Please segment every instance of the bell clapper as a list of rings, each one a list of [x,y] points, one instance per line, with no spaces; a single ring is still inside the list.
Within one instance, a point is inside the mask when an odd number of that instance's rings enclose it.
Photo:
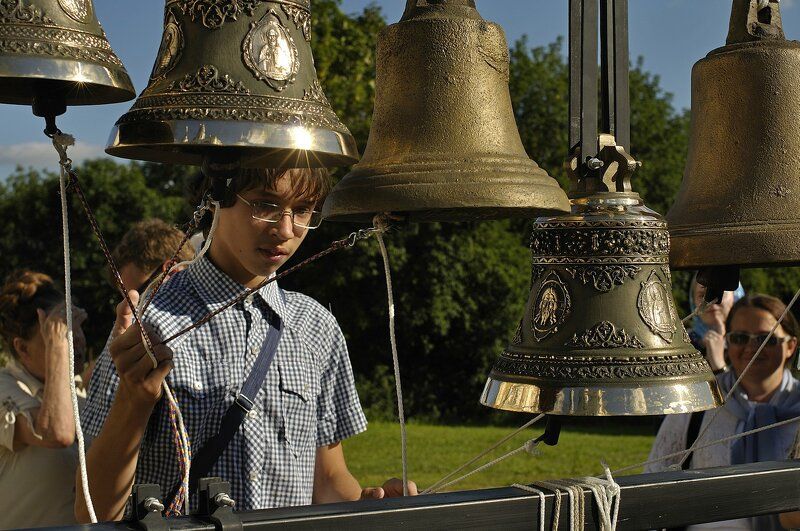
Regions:
[[[559,440],[562,424],[561,418],[557,416],[548,415],[544,433],[535,440],[536,443],[543,443],[549,446],[556,446]]]
[[[715,266],[700,268],[697,274],[697,282],[706,287],[706,293],[703,301],[707,304],[719,303],[721,301],[725,291],[734,291],[738,288],[740,281],[740,268],[735,264],[730,266]]]

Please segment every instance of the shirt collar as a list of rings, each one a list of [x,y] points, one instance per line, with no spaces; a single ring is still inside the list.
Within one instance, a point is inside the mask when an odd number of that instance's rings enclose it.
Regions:
[[[245,292],[247,288],[232,279],[205,256],[191,264],[186,272],[190,277],[198,294],[211,311],[218,309]],[[271,282],[254,293],[253,297],[260,297],[285,323],[287,312],[286,305],[277,282]]]
[[[43,390],[44,384],[29,372],[15,359],[10,359],[5,368],[22,384],[26,387],[31,396],[38,397]]]

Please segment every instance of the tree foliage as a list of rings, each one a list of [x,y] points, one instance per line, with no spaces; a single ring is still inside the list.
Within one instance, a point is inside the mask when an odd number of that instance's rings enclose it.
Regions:
[[[400,225],[385,235],[392,271],[397,320],[397,334],[407,411],[411,416],[454,420],[504,418],[477,405],[488,370],[515,330],[528,296],[530,274],[528,246],[530,219],[452,224]],[[372,419],[393,416],[395,406],[387,321],[387,300],[382,260],[375,240],[369,240],[353,249],[336,253],[282,281],[283,286],[305,292],[332,309],[346,334],[363,403]],[[331,105],[351,130],[363,152],[369,131],[375,87],[375,47],[377,35],[385,23],[379,9],[372,6],[353,16],[342,13],[338,0],[317,0],[314,6],[313,45],[317,71]],[[568,188],[562,164],[567,150],[568,80],[563,41],[532,48],[524,37],[512,45],[510,89],[520,136],[529,155]],[[153,215],[178,224],[186,223],[193,208],[182,199],[186,179],[196,174],[196,168],[99,160],[83,163],[77,170],[109,244],[113,247],[131,223]],[[644,163],[632,182],[651,208],[665,214],[679,186],[687,147],[688,114],[674,110],[670,96],[661,90],[658,77],[647,72],[641,59],[631,70],[632,154]],[[22,266],[43,270],[59,279],[63,271],[57,175],[44,172],[18,170],[0,188],[0,216],[6,229],[0,235],[0,275]],[[74,290],[79,302],[89,310],[88,340],[96,349],[102,346],[111,323],[116,295],[107,280],[103,256],[74,197],[70,198]],[[746,271],[745,286],[785,297],[800,283],[796,270]],[[293,263],[323,249],[359,226],[328,222],[309,236]],[[683,303],[688,276],[676,276],[675,297]]]

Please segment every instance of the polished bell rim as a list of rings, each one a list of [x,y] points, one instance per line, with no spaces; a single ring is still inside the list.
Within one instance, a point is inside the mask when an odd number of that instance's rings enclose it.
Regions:
[[[605,383],[601,385],[582,386],[560,385],[556,382],[542,381],[511,381],[515,377],[492,373],[488,379],[480,400],[483,405],[502,410],[530,413],[541,413],[571,416],[633,416],[687,413],[715,408],[723,403],[723,397],[712,374],[709,370],[707,379],[661,379],[651,382],[641,381],[637,386],[628,386]]]
[[[354,139],[350,134],[329,129],[252,121],[214,120],[165,120],[161,121],[136,121],[119,123],[113,127],[105,152],[111,155],[123,158],[157,162],[190,165],[202,165],[205,156],[216,149],[221,152],[235,151],[244,167],[322,167],[348,165],[358,161],[358,150]]]
[[[129,76],[123,68],[75,60],[40,57],[0,55],[0,103],[31,105],[35,96],[63,96],[67,106],[117,103],[132,100],[135,96],[135,92]]]
[[[670,267],[676,269],[697,269],[703,267],[722,265],[730,265],[733,250],[741,250],[737,255],[737,264],[752,267],[797,264],[800,253],[800,224],[795,221],[780,222],[776,219],[762,222],[750,221],[739,223],[723,223],[677,226],[670,226]]]
[[[519,157],[487,156],[476,156],[467,161],[440,157],[419,155],[415,161],[391,164],[357,165],[339,183],[330,194],[323,207],[323,217],[333,221],[370,221],[377,212],[390,212],[402,215],[409,221],[452,221],[557,215],[569,211],[569,201],[557,182],[531,160]]]

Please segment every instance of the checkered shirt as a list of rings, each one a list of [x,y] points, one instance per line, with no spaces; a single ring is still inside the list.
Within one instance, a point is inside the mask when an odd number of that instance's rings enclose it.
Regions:
[[[251,411],[209,474],[229,481],[239,510],[311,504],[316,448],[337,442],[366,430],[366,421],[357,395],[344,337],[334,317],[317,302],[302,294],[284,291],[284,300],[275,281],[203,325],[173,341],[174,368],[167,378],[183,413],[193,455],[220,429],[222,417],[245,381],[269,329],[267,317],[271,311],[279,314],[285,326],[275,357]],[[242,293],[245,289],[218,269],[205,257],[168,281],[157,294],[144,318],[162,339],[170,336]],[[173,493],[180,479],[166,401],[163,397],[154,409],[141,445],[135,482],[160,484],[165,496]],[[106,348],[99,358],[90,383],[87,405],[82,415],[82,425],[89,436],[96,438],[110,409],[120,379]]]

